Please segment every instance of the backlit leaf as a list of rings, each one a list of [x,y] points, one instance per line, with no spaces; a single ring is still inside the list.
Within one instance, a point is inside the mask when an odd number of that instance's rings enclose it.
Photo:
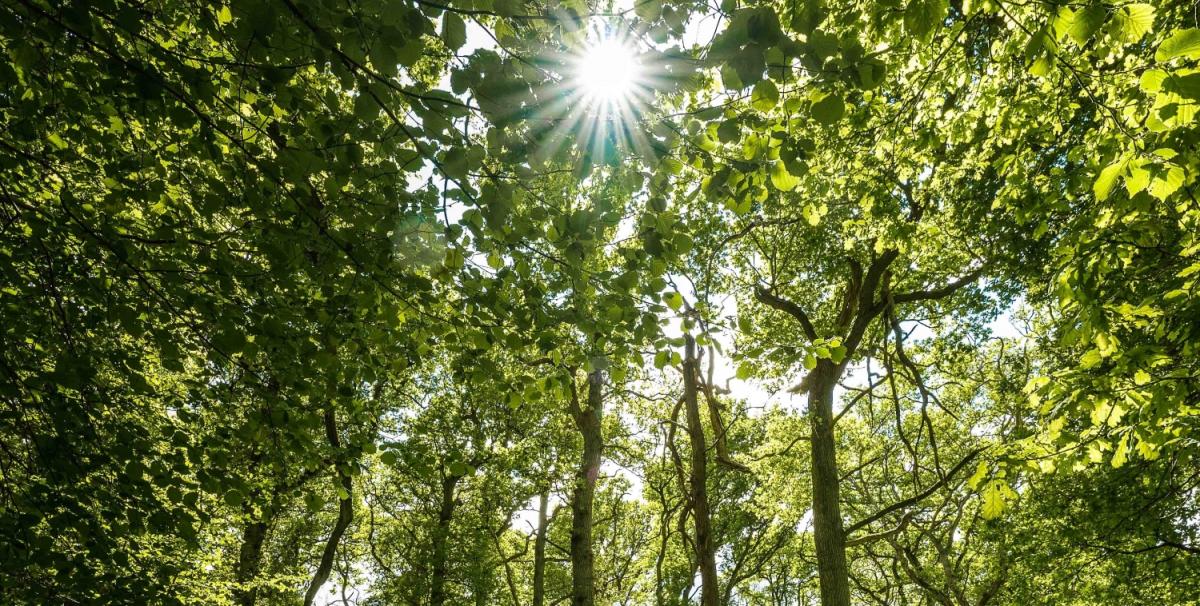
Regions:
[[[1191,59],[1200,58],[1200,29],[1193,28],[1174,31],[1172,35],[1162,42],[1155,54],[1155,61],[1164,62],[1180,57]]]

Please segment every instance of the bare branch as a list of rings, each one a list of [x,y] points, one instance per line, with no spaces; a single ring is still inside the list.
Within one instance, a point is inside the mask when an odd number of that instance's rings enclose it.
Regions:
[[[872,523],[889,514],[914,505],[927,498],[947,483],[962,469],[986,448],[980,447],[970,452],[945,475],[922,492],[912,497],[899,501],[860,521],[850,525],[845,531],[847,535]]]
[[[818,335],[814,326],[805,311],[798,305],[793,302],[778,296],[761,286],[755,286],[755,298],[765,305],[784,312],[795,318],[800,324],[806,337],[811,341],[818,340]]]
[[[897,526],[888,530],[866,535],[852,539],[847,539],[846,546],[850,547],[859,545],[863,545],[898,534],[904,530],[912,519],[913,512],[905,512]]]
[[[974,282],[982,275],[985,268],[981,267],[967,274],[961,278],[945,285],[939,288],[923,291],[916,291],[901,293],[896,293],[892,295],[892,301],[896,303],[901,303],[928,300],[935,300],[947,297],[963,287]]]

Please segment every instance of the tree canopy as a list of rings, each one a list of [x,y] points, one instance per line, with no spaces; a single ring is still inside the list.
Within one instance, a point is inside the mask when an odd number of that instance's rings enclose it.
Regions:
[[[357,0],[3,0],[0,4],[0,445],[0,602],[5,604],[342,605],[854,605],[1193,604],[1200,600],[1200,27],[1194,3],[1105,0],[720,0]]]

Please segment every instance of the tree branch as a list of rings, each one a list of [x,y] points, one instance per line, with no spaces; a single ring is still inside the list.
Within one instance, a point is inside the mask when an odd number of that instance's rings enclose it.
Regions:
[[[866,544],[895,535],[903,531],[907,526],[913,516],[912,512],[905,512],[897,526],[888,530],[866,535],[853,539],[846,539],[846,546],[849,547]]]
[[[863,281],[863,269],[861,263],[852,257],[847,257],[847,261],[850,267],[850,280],[843,298],[843,304],[837,320],[837,325],[839,332],[849,327],[857,309],[857,305]]]
[[[786,313],[795,318],[800,324],[805,336],[811,341],[818,340],[818,335],[814,326],[805,311],[798,305],[793,302],[778,296],[761,286],[755,285],[755,296],[758,301],[768,306]]]
[[[914,505],[928,497],[950,481],[956,474],[985,449],[983,446],[970,452],[945,475],[927,489],[912,497],[899,501],[860,521],[850,525],[845,531],[847,535],[872,523],[891,513]]]
[[[982,267],[971,272],[959,279],[949,283],[939,288],[923,291],[917,291],[902,293],[896,293],[892,295],[892,301],[896,303],[901,303],[928,300],[933,300],[945,298],[965,286],[975,281],[982,275],[984,268]]]
[[[349,471],[343,473],[340,469],[335,472],[339,478],[340,487],[347,495],[343,498],[339,498],[339,514],[331,533],[326,542],[319,565],[305,594],[304,605],[308,606],[312,605],[318,592],[328,579],[331,572],[338,545],[345,531],[351,522],[353,514],[352,487]],[[333,409],[329,408],[325,413],[324,420],[326,436],[330,445],[336,452],[341,450]]]

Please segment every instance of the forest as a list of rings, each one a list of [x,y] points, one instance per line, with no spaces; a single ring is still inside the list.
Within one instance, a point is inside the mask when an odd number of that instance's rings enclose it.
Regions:
[[[1200,594],[1200,4],[1186,0],[0,0],[0,604],[226,606],[1000,606],[1197,605]]]

